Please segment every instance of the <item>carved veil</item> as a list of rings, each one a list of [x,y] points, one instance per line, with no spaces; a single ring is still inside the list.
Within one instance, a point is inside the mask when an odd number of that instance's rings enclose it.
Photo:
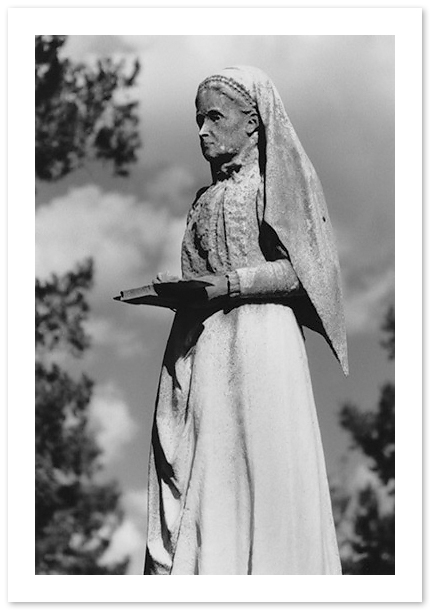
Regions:
[[[270,79],[259,69],[246,66],[239,66],[226,69],[204,80],[200,86],[218,83],[230,86],[256,108],[264,128],[265,141],[264,180],[264,212],[263,219],[276,233],[279,239],[288,252],[293,267],[307,295],[295,310],[300,323],[323,335],[336,355],[345,374],[348,374],[348,363],[345,325],[339,263],[334,237],[321,184],[314,168],[303,148],[287,115],[278,92]]]

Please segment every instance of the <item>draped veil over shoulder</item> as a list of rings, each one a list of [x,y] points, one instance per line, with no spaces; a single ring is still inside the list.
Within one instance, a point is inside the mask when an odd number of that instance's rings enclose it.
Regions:
[[[347,374],[348,368],[339,265],[328,212],[319,180],[290,122],[279,95],[270,79],[256,67],[230,67],[204,80],[198,88],[211,87],[239,97],[257,111],[260,121],[259,152],[236,171],[199,193],[189,213],[182,248],[182,270],[184,279],[211,274],[237,274],[239,295],[221,308],[203,309],[180,308],[175,316],[162,367],[153,428],[149,473],[148,534],[145,574],[340,574],[340,565],[321,441],[301,326],[307,326],[323,335]],[[302,288],[301,296],[288,300],[286,262],[292,267]]]

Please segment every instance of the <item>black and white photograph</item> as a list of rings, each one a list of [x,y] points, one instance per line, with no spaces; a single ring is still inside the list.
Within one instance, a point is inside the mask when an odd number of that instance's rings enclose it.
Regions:
[[[45,27],[33,36],[35,87],[35,157],[34,268],[35,280],[34,489],[34,556],[34,576],[147,576],[151,575],[268,576],[400,576],[405,557],[398,557],[396,497],[398,420],[395,412],[396,322],[395,274],[399,260],[396,256],[397,152],[397,36],[385,33],[284,33],[151,33],[57,34]],[[328,579],[320,586],[335,589],[342,579]],[[155,591],[158,581],[144,579],[141,586]],[[355,601],[335,594],[320,601]],[[176,601],[223,601],[219,599],[180,598]],[[211,10],[190,9],[210,20]],[[96,597],[71,601],[107,601]],[[111,601],[146,601],[144,597]],[[68,601],[58,597],[33,601]]]

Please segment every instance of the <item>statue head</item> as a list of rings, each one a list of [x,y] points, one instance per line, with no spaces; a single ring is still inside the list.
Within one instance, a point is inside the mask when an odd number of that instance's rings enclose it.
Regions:
[[[200,145],[204,157],[215,169],[226,163],[231,162],[244,156],[249,151],[256,147],[258,142],[259,121],[258,112],[252,100],[245,90],[243,92],[237,87],[210,77],[201,84],[198,90],[196,100],[196,119],[199,129]]]

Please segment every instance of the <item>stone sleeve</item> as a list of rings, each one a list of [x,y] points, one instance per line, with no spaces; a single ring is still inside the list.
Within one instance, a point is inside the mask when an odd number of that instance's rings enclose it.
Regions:
[[[284,297],[300,291],[300,282],[289,260],[287,259],[279,259],[275,261],[270,261],[251,268],[242,268],[228,274],[230,285],[230,296],[251,297],[259,298],[269,296]]]

